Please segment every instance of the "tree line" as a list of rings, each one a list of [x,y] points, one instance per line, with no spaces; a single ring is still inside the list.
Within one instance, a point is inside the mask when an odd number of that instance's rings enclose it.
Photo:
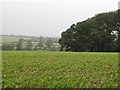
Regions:
[[[112,52],[117,52],[119,51],[120,41],[120,10],[115,11],[106,13],[97,14],[97,15],[84,21],[80,22],[77,23],[70,26],[70,28],[63,32],[62,31],[61,38],[60,37],[59,42],[61,45],[61,51],[65,51],[82,52],[86,51],[91,52],[109,52],[114,51]]]
[[[54,40],[51,38],[46,38],[48,39],[41,37],[39,37],[39,38],[35,40],[29,39],[22,39],[22,38],[18,40],[18,42],[4,43],[2,44],[1,49],[4,50],[46,50],[55,51],[59,51],[60,50],[60,46],[58,42],[59,41]]]

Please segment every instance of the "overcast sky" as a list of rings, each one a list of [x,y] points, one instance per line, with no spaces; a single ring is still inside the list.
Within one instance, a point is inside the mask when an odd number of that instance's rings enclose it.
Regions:
[[[2,32],[0,32],[0,34],[8,34],[23,35],[42,36],[56,37],[60,37],[61,32],[66,30],[73,24],[87,19],[99,13],[113,11],[118,9],[118,1],[120,0],[0,0],[2,1],[0,7],[0,22],[0,26],[2,30]]]

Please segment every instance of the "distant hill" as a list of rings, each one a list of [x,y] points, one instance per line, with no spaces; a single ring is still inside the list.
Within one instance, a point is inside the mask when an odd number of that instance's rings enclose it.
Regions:
[[[3,38],[1,39],[0,40],[0,43],[5,43],[18,42],[18,40],[22,38],[26,39],[29,38],[25,36],[21,36],[9,35],[0,35],[0,38]]]
[[[0,44],[7,43],[18,42],[20,38],[21,39],[27,40],[30,39],[35,42],[36,41],[38,41],[39,37],[33,36],[25,36],[11,35],[0,35]],[[45,41],[46,40],[49,38],[53,39],[51,40],[56,42],[60,39],[57,37],[44,37]]]
[[[10,35],[0,35],[0,51],[1,49],[4,50],[44,50],[59,51],[60,49],[60,44],[58,43],[59,39],[58,37],[45,37],[39,36],[41,37],[31,36],[24,36]],[[20,47],[20,44],[21,46],[21,48],[20,49],[16,49],[18,48],[18,43]],[[20,43],[20,39],[22,40],[21,44]]]

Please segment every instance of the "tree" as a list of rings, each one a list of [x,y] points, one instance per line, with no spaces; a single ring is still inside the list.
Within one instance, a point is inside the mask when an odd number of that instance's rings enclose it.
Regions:
[[[23,48],[22,47],[23,39],[19,39],[19,40],[16,45],[16,49],[18,50],[22,50]]]
[[[53,44],[53,40],[52,42],[51,38],[48,38],[48,39],[45,44],[46,44],[47,48],[50,49]]]
[[[27,43],[26,50],[32,50],[32,41],[31,40],[27,40]]]
[[[43,48],[43,37],[39,37],[38,45],[35,47],[37,50],[37,46],[40,50],[41,49]]]
[[[118,26],[118,38],[116,42],[118,46],[117,49],[119,53],[120,49],[120,8],[118,11],[118,20],[117,18],[118,22],[117,24]],[[120,6],[120,2],[119,0],[119,4]]]
[[[10,43],[8,44],[4,43],[2,46],[2,50],[14,50],[15,48],[15,44],[14,43]]]
[[[119,11],[114,11],[116,12],[112,12],[99,14],[94,17],[88,19],[82,22],[78,22],[77,24],[73,24],[70,28],[63,32],[62,32],[60,40],[59,38],[59,42],[61,45],[61,50],[69,51],[73,51],[77,52],[82,51],[118,51],[115,48],[119,47],[118,46],[116,43],[118,40],[118,38],[117,37],[119,33],[118,28],[118,24],[117,26],[118,20],[119,19],[118,16],[117,12]],[[114,48],[112,47],[116,47]]]

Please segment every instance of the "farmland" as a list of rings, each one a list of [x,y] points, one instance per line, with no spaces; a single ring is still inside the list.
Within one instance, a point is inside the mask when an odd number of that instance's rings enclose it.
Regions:
[[[107,88],[117,88],[118,86],[118,53],[107,53],[79,52],[78,53],[74,52],[62,52],[36,51],[3,51],[2,54],[3,54],[2,59],[2,87],[5,88],[100,88],[98,87]]]

